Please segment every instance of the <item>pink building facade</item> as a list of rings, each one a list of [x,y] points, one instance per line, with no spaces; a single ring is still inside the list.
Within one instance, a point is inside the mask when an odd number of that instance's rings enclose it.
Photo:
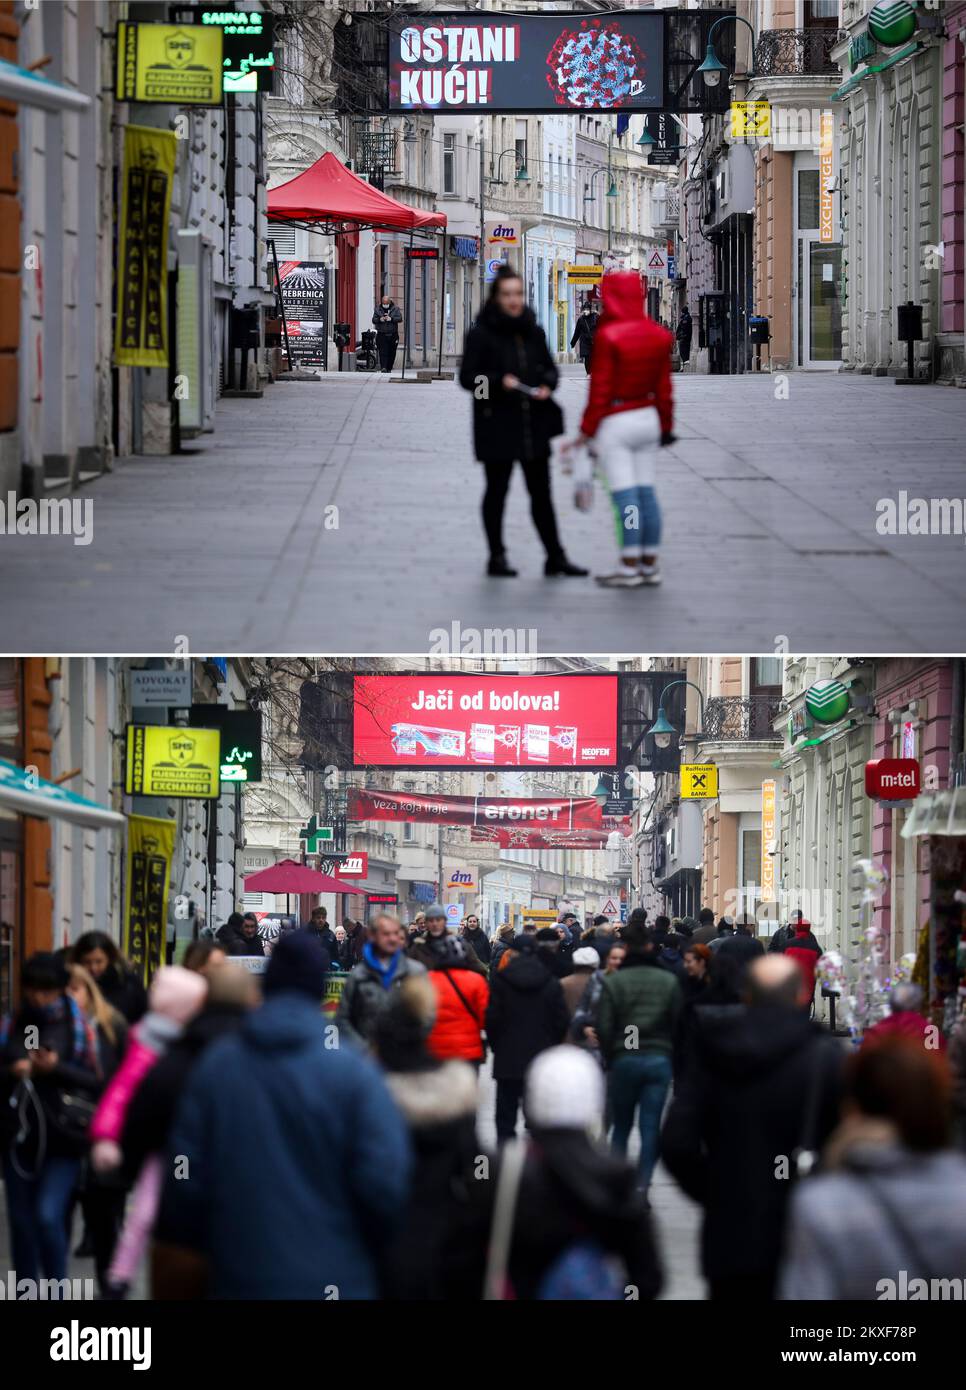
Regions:
[[[923,790],[948,787],[953,686],[952,662],[945,658],[888,658],[876,663],[874,758],[912,757],[920,761]],[[910,809],[908,805],[874,805],[872,823],[872,858],[889,872],[887,891],[875,904],[874,920],[882,929],[889,944],[889,957],[894,963],[903,953],[916,951],[919,931],[929,917],[931,892],[928,841],[922,838],[903,839],[901,833]]]
[[[944,249],[942,264],[942,296],[939,344],[941,378],[966,386],[966,349],[964,345],[964,197],[964,124],[966,114],[966,3],[953,3],[945,6],[945,31],[942,80],[942,147],[941,232]]]

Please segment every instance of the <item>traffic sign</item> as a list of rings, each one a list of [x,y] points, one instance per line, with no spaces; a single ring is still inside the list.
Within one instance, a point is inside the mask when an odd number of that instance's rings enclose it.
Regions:
[[[668,259],[667,252],[660,248],[655,248],[646,254],[645,267],[648,276],[666,276],[668,272]]]
[[[680,795],[682,799],[713,799],[718,797],[718,767],[712,764],[681,764]]]
[[[615,918],[620,916],[620,905],[613,897],[609,897],[601,906],[600,915]]]

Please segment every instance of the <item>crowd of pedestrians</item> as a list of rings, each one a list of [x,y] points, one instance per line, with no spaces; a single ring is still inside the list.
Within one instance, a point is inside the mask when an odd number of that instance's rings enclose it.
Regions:
[[[816,937],[799,913],[767,950],[753,922],[710,914],[673,920],[635,909],[624,924],[565,916],[549,928],[529,922],[488,935],[473,915],[452,932],[439,902],[408,929],[384,912],[359,934],[351,920],[332,930],[321,908],[301,927],[260,942],[268,958],[258,977],[232,959],[253,949],[244,914],[155,974],[147,991],[107,936],[89,932],[68,952],[34,955],[23,965],[19,1009],[0,1030],[4,1180],[17,1277],[65,1280],[76,1208],[84,1215],[81,1254],[93,1258],[101,1298],[126,1298],[145,1277],[155,1298],[510,1299],[655,1298],[664,1282],[652,1211],[652,1181],[657,1162],[701,1211],[700,1266],[713,1300],[881,1298],[883,1281],[961,1277],[966,1261],[966,1034],[961,1023],[945,1046],[909,983],[892,991],[889,1015],[855,1040],[835,1036],[813,1017]],[[492,1071],[496,1146],[490,1151],[479,1134],[481,1073]],[[331,970],[346,970],[336,1013],[322,1010]]]

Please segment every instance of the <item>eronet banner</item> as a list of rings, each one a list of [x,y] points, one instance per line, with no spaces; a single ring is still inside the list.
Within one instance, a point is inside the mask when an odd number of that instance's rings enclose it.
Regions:
[[[607,16],[572,14],[502,16],[489,12],[440,14],[409,20],[389,34],[389,106],[390,110],[529,111],[592,110],[600,111],[661,109],[664,96],[664,16],[658,12],[627,11]]]
[[[168,365],[167,285],[168,225],[173,178],[176,166],[177,138],[173,132],[127,125],[124,132],[124,152],[120,191],[120,217],[116,277],[116,320],[114,360],[117,366],[164,367]]]
[[[594,798],[510,798],[432,795],[419,793],[374,791],[353,787],[348,792],[347,819],[352,820],[397,821],[474,826],[528,826],[538,829],[567,830],[602,827],[600,807]]]
[[[614,767],[617,762],[617,677],[609,675],[521,676],[431,675],[385,675],[355,676],[353,757],[356,766],[432,768],[491,767]]]
[[[177,826],[175,821],[133,815],[128,818],[128,838],[126,868],[124,954],[144,984],[148,984],[154,973],[163,964],[167,929],[167,907],[171,863]]]
[[[598,830],[590,828],[576,829],[572,831],[536,830],[528,827],[512,828],[502,826],[494,827],[473,827],[470,833],[470,840],[475,843],[491,843],[502,849],[576,849],[597,850],[606,849],[612,830]]]

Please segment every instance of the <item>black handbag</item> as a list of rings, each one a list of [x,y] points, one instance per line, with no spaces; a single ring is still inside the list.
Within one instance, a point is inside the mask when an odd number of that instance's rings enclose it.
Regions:
[[[81,1152],[87,1143],[88,1133],[99,1101],[90,1093],[59,1085],[50,1092],[46,1108],[48,1123],[60,1138]]]

